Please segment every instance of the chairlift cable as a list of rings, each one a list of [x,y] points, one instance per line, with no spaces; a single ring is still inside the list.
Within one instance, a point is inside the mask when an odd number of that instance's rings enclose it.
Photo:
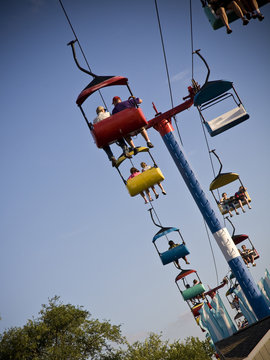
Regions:
[[[204,125],[202,121],[201,122],[201,123],[205,139],[208,151],[209,156],[212,169],[214,177],[216,176],[214,167],[210,149],[206,134]],[[218,276],[217,267],[215,259],[215,257],[211,242],[209,235],[208,229],[206,225],[205,221],[204,219],[204,223],[207,235],[211,250],[214,263],[215,271],[216,271],[217,283],[218,285]],[[220,198],[220,196],[219,189],[218,191],[217,189],[219,198]],[[224,224],[225,226],[225,218],[223,215]]]
[[[78,43],[79,47],[85,61],[88,68],[90,72],[92,72],[91,68],[88,62],[82,47],[74,29],[67,13],[62,2],[62,0],[59,0],[59,2],[67,20],[75,38]],[[100,96],[102,100],[103,104],[106,109],[108,109],[108,108],[104,99],[102,95],[100,90],[98,90]]]
[[[213,259],[215,271],[216,273],[217,287],[219,284],[218,275],[217,266],[214,253],[211,241],[208,230],[205,220],[204,219],[204,224],[206,231],[210,247]]]
[[[203,119],[201,122],[201,123],[204,136],[206,144],[208,151],[210,161],[211,165],[214,178],[216,177],[216,175],[213,162],[211,154],[211,152],[208,140],[206,134],[205,128],[203,123]],[[217,190],[219,199],[221,198],[220,193],[218,188]],[[224,222],[225,224],[225,219],[223,215]]]
[[[153,212],[154,212],[157,219],[160,227],[163,228],[163,227],[156,211],[153,205],[153,202],[150,202],[150,209],[147,211],[150,211],[150,214],[152,218],[153,223],[157,226],[159,225],[155,224],[155,223],[152,216],[152,212],[151,210],[153,210]],[[169,242],[168,236],[166,233],[165,236],[168,242]]]
[[[192,79],[194,79],[194,49],[193,32],[193,28],[192,11],[192,0],[190,0],[190,26],[191,42],[191,51],[192,57],[191,55],[192,69]]]
[[[158,0],[155,0],[155,4],[156,12],[159,28],[162,46],[164,59],[167,76],[168,83],[171,101],[171,104],[172,108],[174,107],[173,100],[171,85],[169,73],[167,60],[165,48],[162,31],[161,25],[158,8],[157,1]],[[176,119],[176,116],[173,116],[178,135],[182,146],[183,146],[183,144],[178,126]]]

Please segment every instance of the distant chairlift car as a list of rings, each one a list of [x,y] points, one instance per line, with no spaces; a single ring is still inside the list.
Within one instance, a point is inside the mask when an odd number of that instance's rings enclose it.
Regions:
[[[208,73],[204,84],[198,91],[194,97],[194,104],[197,108],[201,117],[203,123],[206,127],[211,137],[215,136],[235,126],[248,119],[249,117],[242,103],[240,98],[237,93],[231,81],[222,80],[208,81],[210,70],[208,65],[205,60],[201,55],[197,49],[195,52],[203,61],[208,69]],[[203,111],[213,106],[215,106],[226,99],[230,99],[231,103],[231,99],[235,107],[213,119],[207,121],[203,115]]]
[[[249,250],[250,249],[251,249],[251,253],[254,257],[254,260],[257,260],[260,256],[249,236],[245,234],[241,234],[235,235],[235,228],[231,220],[227,217],[226,216],[226,220],[229,221],[233,228],[233,232],[231,236],[233,241],[235,245],[237,245],[243,242]]]
[[[188,269],[190,270],[182,270],[178,276],[176,277],[175,282],[183,298],[187,303],[192,313],[195,318],[200,315],[199,312],[200,308],[202,307],[203,303],[200,299],[201,299],[205,298],[204,294],[205,292],[205,288],[200,279],[196,271],[192,269]],[[195,275],[197,282],[196,284],[189,285],[186,278],[186,277],[190,275]],[[181,280],[184,286],[180,287],[179,282]]]
[[[238,174],[233,172],[227,173],[221,173],[222,168],[222,164],[219,157],[218,156],[215,152],[215,150],[211,150],[211,151],[217,158],[220,164],[220,169],[218,174],[215,178],[211,183],[209,187],[209,189],[211,192],[215,200],[222,215],[223,215],[227,214],[230,210],[233,211],[233,207],[229,207],[229,210],[228,209],[223,203],[219,201],[215,195],[214,191],[235,181],[238,180],[241,186],[245,187],[244,186]],[[240,206],[239,201],[237,201],[237,200],[234,195],[229,198],[229,202],[226,204],[230,206],[230,202],[234,204],[235,208],[239,208]],[[247,201],[251,203],[251,199],[247,191],[245,191],[246,200],[241,200],[243,205],[247,205]],[[238,189],[236,189],[237,193]]]
[[[157,224],[154,220],[152,212],[152,208],[149,209],[151,217],[151,218],[153,222],[156,226],[160,228],[160,229],[155,235],[152,240],[152,241],[159,256],[163,265],[166,265],[172,262],[174,262],[185,256],[189,254],[189,250],[187,248],[182,235],[179,229],[175,227],[164,227],[160,225]],[[177,239],[179,235],[180,241],[181,243],[175,247],[161,252],[158,247],[156,243],[158,239],[163,238],[167,238],[167,242],[169,242],[168,235],[171,234],[169,235],[178,234]],[[179,242],[178,241],[174,241],[175,239],[172,240],[175,242],[175,244]]]

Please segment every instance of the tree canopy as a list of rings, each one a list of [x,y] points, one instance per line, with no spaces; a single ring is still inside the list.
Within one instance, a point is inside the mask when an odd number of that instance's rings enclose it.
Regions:
[[[59,297],[55,296],[54,298],[50,299],[48,305],[43,305],[38,318],[30,320],[22,328],[14,327],[4,332],[0,337],[0,359],[5,360],[69,360],[100,359],[100,356],[108,354],[113,351],[113,343],[119,344],[124,343],[125,339],[121,336],[120,326],[112,325],[107,321],[100,322],[98,319],[90,319],[90,313],[80,307],[76,307],[70,304],[65,305],[60,302]]]
[[[143,342],[137,341],[133,344],[129,344],[121,333],[120,326],[115,325],[111,325],[109,321],[101,321],[91,318],[91,314],[86,310],[80,307],[69,304],[64,305],[57,296],[49,300],[47,305],[43,304],[38,317],[30,320],[22,327],[13,327],[3,332],[0,336],[0,360],[85,360],[89,359],[96,360],[197,360],[209,360],[213,354],[213,350],[208,341],[201,341],[197,338],[191,337],[186,339],[185,343],[176,341],[171,344],[167,341],[161,339],[162,335],[151,333]]]

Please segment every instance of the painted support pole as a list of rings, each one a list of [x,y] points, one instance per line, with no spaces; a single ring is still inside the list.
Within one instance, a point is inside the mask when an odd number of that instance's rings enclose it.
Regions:
[[[189,164],[180,145],[174,136],[171,124],[168,120],[163,120],[154,126],[154,127],[160,134],[186,184],[198,207],[224,256],[243,291],[258,319],[261,319],[270,315],[270,310],[266,302],[247,268],[226,227],[222,227],[216,215],[204,193]]]

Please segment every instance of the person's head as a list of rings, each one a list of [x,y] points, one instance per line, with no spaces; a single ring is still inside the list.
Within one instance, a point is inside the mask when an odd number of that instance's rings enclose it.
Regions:
[[[130,173],[133,174],[137,172],[139,172],[139,170],[134,167],[133,167],[130,169]]]
[[[112,100],[112,103],[114,106],[120,102],[121,102],[121,98],[118,96],[114,96]]]
[[[241,246],[243,250],[246,250],[246,245],[243,245]]]
[[[173,246],[175,243],[171,240],[169,240],[168,244],[171,246]]]
[[[140,164],[142,168],[144,168],[148,165],[144,162],[140,162],[142,163]]]
[[[222,193],[222,197],[226,198],[227,197],[227,193],[223,192],[225,193]]]
[[[101,112],[105,112],[105,110],[103,106],[98,106],[96,110],[96,113],[99,114]]]
[[[193,282],[194,285],[198,283],[198,280],[196,279],[194,279]]]

